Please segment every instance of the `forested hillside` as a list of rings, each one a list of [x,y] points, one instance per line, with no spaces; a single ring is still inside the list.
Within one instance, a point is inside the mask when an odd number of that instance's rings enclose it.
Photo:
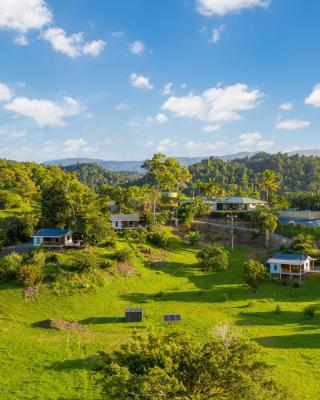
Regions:
[[[281,192],[285,192],[308,191],[315,192],[320,190],[320,157],[294,155],[290,156],[286,154],[277,154],[257,153],[250,158],[238,159],[226,162],[214,157],[202,161],[189,167],[194,183],[199,181],[216,183],[224,189],[228,190],[229,185],[237,185],[242,191],[255,189],[259,187],[259,180],[262,173],[266,170],[273,170],[277,175],[279,180]]]
[[[132,184],[136,181],[142,177],[142,174],[131,172],[113,172],[102,167],[97,164],[93,163],[87,163],[85,164],[77,164],[64,167],[63,169],[68,172],[75,172],[79,180],[93,189],[96,190],[102,185],[106,184],[112,186],[125,186],[128,184]]]

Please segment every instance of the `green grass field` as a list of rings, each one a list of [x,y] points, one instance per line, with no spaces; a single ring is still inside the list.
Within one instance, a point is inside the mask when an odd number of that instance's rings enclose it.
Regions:
[[[129,278],[115,277],[105,286],[90,294],[79,294],[69,297],[58,297],[45,288],[36,300],[30,301],[23,300],[20,287],[13,283],[0,286],[0,352],[1,356],[0,371],[1,376],[0,399],[99,399],[92,370],[98,351],[115,349],[129,338],[135,328],[143,333],[147,329],[175,329],[173,325],[166,325],[161,321],[164,313],[180,313],[183,319],[177,326],[193,332],[201,341],[207,338],[218,323],[230,322],[244,335],[256,340],[263,346],[264,358],[272,365],[275,376],[291,390],[290,399],[319,399],[320,386],[318,375],[320,364],[320,313],[312,320],[307,320],[302,309],[311,304],[319,310],[320,300],[320,275],[308,278],[301,290],[270,283],[265,284],[253,295],[242,279],[242,261],[250,249],[236,247],[228,271],[216,273],[204,273],[199,267],[195,256],[197,251],[184,244],[176,237],[172,237],[170,252],[166,266],[157,267],[144,264],[139,258],[135,259],[136,267],[141,274],[140,278]],[[38,327],[36,323],[49,318],[59,318],[81,321],[87,326],[84,332],[47,330]],[[123,319],[126,306],[142,306],[144,311],[144,322],[139,324],[126,324]],[[274,311],[278,303],[283,311],[278,316]],[[128,246],[123,240],[119,246]]]

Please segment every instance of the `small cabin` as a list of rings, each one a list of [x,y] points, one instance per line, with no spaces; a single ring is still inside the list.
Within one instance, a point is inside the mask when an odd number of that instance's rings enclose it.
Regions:
[[[45,247],[59,247],[70,246],[73,244],[72,235],[71,231],[69,229],[53,228],[44,228],[39,230],[31,236],[33,239],[33,243],[34,247],[44,246]]]
[[[315,259],[305,254],[295,254],[279,253],[275,253],[271,258],[267,260],[267,264],[269,268],[270,277],[275,277],[281,279],[304,279],[306,275],[310,272],[314,270],[314,263]]]
[[[138,214],[134,213],[132,214],[114,214],[110,216],[110,220],[112,224],[113,229],[118,230],[131,229],[135,229],[139,228],[140,224],[140,218]]]

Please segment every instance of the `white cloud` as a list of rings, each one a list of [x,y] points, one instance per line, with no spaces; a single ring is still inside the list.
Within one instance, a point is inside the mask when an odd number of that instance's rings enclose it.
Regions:
[[[181,88],[186,88],[187,86],[187,84],[186,83],[182,83],[181,86]]]
[[[158,113],[155,118],[156,122],[160,124],[163,124],[167,122],[168,121],[168,117],[162,113]]]
[[[25,97],[18,97],[3,107],[7,110],[31,118],[36,121],[39,126],[51,125],[54,126],[60,126],[64,124],[64,117],[69,117],[77,115],[83,110],[83,108],[78,101],[70,97],[64,97],[64,102],[60,104],[46,99],[29,99]]]
[[[140,75],[142,74],[132,73],[130,76],[130,82],[132,86],[136,88],[143,89],[151,90],[153,89],[153,85],[150,82],[150,78],[146,76]]]
[[[25,34],[20,34],[15,37],[14,42],[16,45],[23,46],[28,46],[29,44],[28,38],[27,38]]]
[[[124,36],[124,32],[122,31],[114,31],[116,32],[113,32],[112,31],[111,36],[117,38],[122,38]]]
[[[172,86],[173,88],[173,84],[174,83],[170,82],[166,84],[163,89],[162,92],[163,95],[171,95],[173,93]]]
[[[44,0],[0,0],[0,28],[14,30],[22,33],[26,33],[32,29],[39,29],[52,21],[52,14]]]
[[[224,25],[220,25],[220,26],[212,31],[212,37],[211,39],[213,43],[218,43],[222,35],[225,30],[225,26]]]
[[[72,58],[78,57],[84,54],[88,55],[97,56],[101,53],[106,43],[102,40],[97,40],[90,42],[84,43],[84,33],[82,32],[76,33],[68,36],[65,31],[61,28],[49,28],[48,30],[44,31],[41,35],[43,39],[51,43],[52,47],[57,51],[67,55]]]
[[[292,110],[293,106],[292,102],[284,102],[286,103],[282,103],[279,107],[279,109],[283,110],[284,111],[288,111]]]
[[[116,104],[114,107],[115,110],[126,110],[130,108],[128,104],[124,102],[122,103]]]
[[[191,140],[185,143],[185,147],[188,152],[189,155],[200,156],[207,156],[211,154],[209,153],[214,153],[220,151],[221,151],[226,147],[226,143],[223,141],[218,141],[213,143],[209,142],[199,142]]]
[[[0,126],[0,143],[3,144],[9,142],[13,140],[19,139],[25,136],[26,135],[26,131],[24,130],[19,131],[13,130],[11,130],[9,126]]]
[[[250,91],[247,85],[239,83],[231,86],[221,87],[216,87],[206,90],[200,96],[190,93],[186,96],[179,97],[171,96],[163,105],[163,109],[172,112],[176,117],[196,118],[201,120],[214,121],[233,121],[241,118],[239,112],[253,109],[257,106],[259,101],[264,95],[261,91],[257,90]]]
[[[139,55],[143,54],[145,50],[145,46],[144,42],[140,41],[135,41],[129,45],[129,49],[132,54]]]
[[[265,151],[269,149],[274,145],[273,141],[264,140],[262,136],[259,132],[248,132],[250,133],[245,133],[239,136],[240,141],[236,146],[236,151],[240,150],[244,151],[250,151],[261,150]]]
[[[11,91],[7,85],[2,83],[0,83],[0,101],[9,101],[11,99],[12,95]]]
[[[271,0],[197,0],[197,8],[200,14],[207,16],[217,15],[222,16],[231,13],[237,12],[243,9],[249,9],[258,6],[263,7],[267,7],[270,3]]]
[[[313,89],[313,90],[309,96],[305,99],[305,104],[310,105],[316,108],[320,108],[320,84],[317,84]]]
[[[221,124],[215,124],[213,125],[208,125],[204,126],[201,130],[204,132],[213,132],[217,131],[221,129]]]
[[[95,57],[99,56],[103,50],[106,44],[106,42],[102,40],[94,40],[94,41],[86,43],[83,47],[82,52],[87,55],[91,55]]]
[[[83,148],[83,147],[87,146],[87,142],[82,138],[79,138],[75,139],[69,139],[64,142],[64,146],[65,146],[63,150],[66,153],[70,154],[79,153]]]
[[[294,130],[303,129],[308,127],[312,124],[309,121],[294,119],[290,120],[279,120],[276,124],[276,128],[282,130]]]
[[[156,150],[159,152],[163,152],[163,153],[168,151],[169,150],[174,148],[177,147],[178,143],[174,141],[173,142],[170,138],[166,138],[161,140],[160,140],[156,147]]]

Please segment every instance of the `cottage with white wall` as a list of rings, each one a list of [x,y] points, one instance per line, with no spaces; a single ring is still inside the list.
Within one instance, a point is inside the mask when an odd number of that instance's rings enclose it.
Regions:
[[[39,230],[31,236],[33,239],[33,243],[34,247],[44,246],[45,247],[58,247],[69,246],[73,244],[71,231],[69,229],[53,228],[44,228]]]
[[[113,229],[118,230],[130,229],[134,229],[139,228],[140,224],[140,218],[138,214],[134,213],[132,214],[113,214],[110,216],[110,220],[112,224]]]
[[[298,278],[299,280],[304,279],[306,275],[314,269],[314,263],[315,259],[308,256],[310,255],[299,254],[275,253],[271,258],[267,260],[267,264],[269,267],[269,271],[270,277],[275,277],[281,279],[291,279]]]

